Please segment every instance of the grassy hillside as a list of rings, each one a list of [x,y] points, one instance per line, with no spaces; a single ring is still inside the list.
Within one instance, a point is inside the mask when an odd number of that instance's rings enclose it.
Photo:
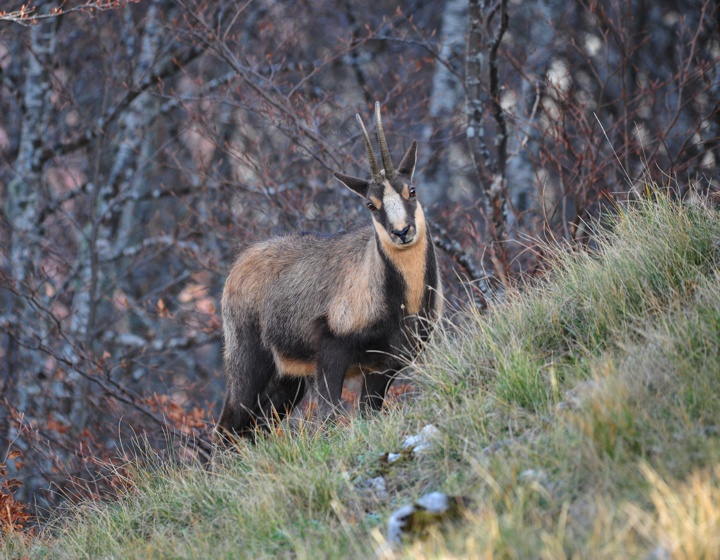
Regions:
[[[388,516],[431,490],[466,497],[470,504],[458,520],[396,550],[397,557],[621,558],[719,558],[720,550],[720,215],[702,206],[684,206],[662,201],[625,209],[594,254],[572,252],[557,254],[555,269],[542,284],[511,295],[485,315],[470,311],[452,319],[416,366],[420,394],[376,417],[313,432],[283,433],[221,460],[212,473],[196,468],[170,466],[151,461],[133,467],[134,487],[121,502],[106,504],[88,503],[45,527],[30,544],[11,538],[1,553],[36,558],[230,558],[246,557],[371,558],[384,542]],[[441,432],[428,452],[388,462],[385,453],[400,451],[403,439],[431,423]],[[382,476],[387,490],[371,489],[367,480]]]

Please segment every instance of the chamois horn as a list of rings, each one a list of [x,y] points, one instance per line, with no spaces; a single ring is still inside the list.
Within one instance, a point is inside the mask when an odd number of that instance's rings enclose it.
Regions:
[[[367,131],[359,114],[356,114],[356,119],[360,127],[365,145],[369,162],[373,182],[378,183],[382,182],[382,175]]]
[[[375,107],[376,129],[377,136],[386,179],[391,180],[395,178],[395,172],[385,136],[381,118],[380,106],[379,102],[376,101]]]

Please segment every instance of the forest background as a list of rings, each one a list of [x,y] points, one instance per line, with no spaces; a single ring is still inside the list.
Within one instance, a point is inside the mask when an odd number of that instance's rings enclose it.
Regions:
[[[290,229],[334,232],[366,218],[356,198],[331,178],[334,171],[363,175],[367,167],[355,112],[369,122],[374,101],[381,101],[391,153],[398,157],[414,138],[419,141],[418,193],[431,218],[451,309],[472,301],[483,309],[508,287],[542,273],[544,242],[575,249],[593,245],[587,224],[617,202],[642,195],[648,180],[670,188],[681,198],[717,196],[720,131],[720,9],[710,0],[383,1],[240,1],[148,0],[127,1],[8,3],[0,18],[0,462],[7,464],[7,478],[22,481],[14,496],[45,510],[66,498],[112,493],[115,473],[139,435],[159,450],[173,440],[189,458],[205,454],[224,386],[218,301],[229,266],[241,245]]]

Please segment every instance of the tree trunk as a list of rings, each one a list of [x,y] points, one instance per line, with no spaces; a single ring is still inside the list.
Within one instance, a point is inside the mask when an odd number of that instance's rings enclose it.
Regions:
[[[468,0],[447,0],[444,5],[441,31],[442,41],[438,59],[436,60],[429,103],[430,119],[424,128],[422,140],[430,144],[430,148],[420,152],[419,168],[424,169],[423,178],[423,203],[429,206],[448,199],[448,187],[453,184],[453,167],[447,148],[453,135],[453,120],[463,105],[464,95],[462,82],[459,77],[462,73],[462,64],[467,23]]]

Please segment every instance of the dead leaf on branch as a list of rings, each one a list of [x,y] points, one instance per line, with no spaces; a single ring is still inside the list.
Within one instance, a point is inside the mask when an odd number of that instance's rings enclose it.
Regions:
[[[180,405],[172,400],[169,396],[155,394],[143,401],[154,411],[162,414],[175,426],[182,431],[187,432],[191,429],[204,429],[209,422],[208,413],[206,409],[195,407],[188,412]]]
[[[28,511],[29,507],[27,504],[16,501],[14,497],[14,490],[20,487],[24,484],[17,478],[7,478],[7,469],[5,464],[0,464],[0,529],[3,535],[11,533],[23,532],[31,535],[35,533],[35,529],[28,526],[33,517]],[[13,450],[8,455],[8,459],[17,459],[23,454],[17,450]]]

